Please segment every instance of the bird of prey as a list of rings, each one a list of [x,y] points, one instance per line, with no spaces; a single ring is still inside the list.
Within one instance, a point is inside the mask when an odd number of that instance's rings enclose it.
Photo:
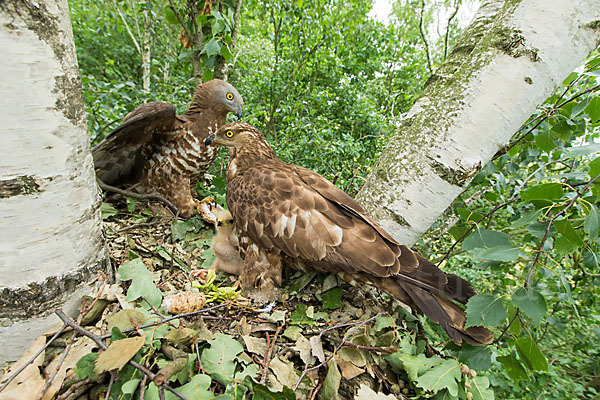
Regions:
[[[237,90],[225,81],[215,79],[198,85],[189,108],[181,115],[177,115],[175,105],[161,101],[144,104],[128,114],[120,125],[92,150],[97,176],[103,183],[113,186],[131,185],[138,193],[155,193],[163,196],[178,208],[182,216],[187,217],[193,215],[199,203],[193,196],[192,184],[201,179],[218,154],[218,146],[204,144],[205,139],[226,122],[227,113],[231,112],[241,118],[243,101]]]
[[[418,310],[440,325],[456,343],[483,344],[493,340],[492,332],[482,327],[464,328],[466,320],[465,312],[456,302],[465,304],[476,293],[468,282],[453,274],[447,274],[409,248],[396,242],[385,230],[369,217],[358,203],[328,180],[311,170],[279,160],[259,130],[246,123],[233,123],[222,127],[207,139],[205,143],[226,146],[231,153],[227,173],[226,202],[235,222],[243,265],[241,279],[243,288],[275,293],[281,282],[282,266],[303,270],[311,269],[321,272],[338,272],[347,281],[354,284],[361,282],[370,284]]]

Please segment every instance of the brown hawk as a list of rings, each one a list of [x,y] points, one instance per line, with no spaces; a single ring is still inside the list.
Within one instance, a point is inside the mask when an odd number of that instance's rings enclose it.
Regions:
[[[464,310],[453,301],[465,304],[475,292],[469,283],[456,275],[445,273],[406,246],[397,243],[387,232],[368,216],[358,203],[328,180],[311,170],[284,162],[278,159],[260,131],[246,123],[234,123],[222,127],[205,141],[210,144],[217,144],[228,147],[230,155],[227,177],[226,201],[235,222],[243,265],[241,277],[242,284],[247,290],[255,287],[272,294],[280,284],[282,265],[302,270],[311,269],[322,272],[339,272],[347,281],[368,283],[420,311],[439,324],[456,343],[482,344],[490,342],[493,337],[490,331],[482,327],[464,328],[466,318]]]
[[[215,79],[198,85],[189,108],[181,115],[177,115],[175,105],[161,101],[144,104],[128,114],[120,125],[92,150],[97,176],[103,182],[111,186],[133,185],[136,191],[143,193],[158,193],[174,204],[183,216],[188,217],[192,215],[199,203],[193,196],[191,183],[201,179],[218,154],[218,146],[204,145],[204,140],[226,122],[227,113],[232,112],[241,118],[243,101],[237,90],[225,81]]]

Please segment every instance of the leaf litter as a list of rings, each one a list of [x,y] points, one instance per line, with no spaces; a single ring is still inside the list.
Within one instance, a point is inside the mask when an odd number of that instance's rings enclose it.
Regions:
[[[0,393],[0,398],[37,398],[54,374],[43,398],[78,399],[145,399],[163,398],[214,399],[360,399],[455,398],[471,390],[476,399],[494,399],[487,378],[477,377],[469,382],[469,376],[460,373],[459,362],[452,357],[431,354],[418,319],[406,313],[406,306],[369,288],[354,288],[332,274],[293,273],[286,277],[282,291],[282,301],[262,310],[242,296],[236,277],[206,269],[212,265],[214,255],[209,247],[215,231],[197,216],[184,221],[173,220],[161,207],[128,201],[127,210],[107,204],[103,207],[107,242],[116,283],[107,283],[111,277],[99,277],[98,290],[82,303],[88,319],[80,330],[67,329]],[[0,378],[0,386],[49,339],[42,335],[18,362]],[[101,337],[108,348],[102,351],[85,333]],[[148,372],[132,367],[132,362]]]

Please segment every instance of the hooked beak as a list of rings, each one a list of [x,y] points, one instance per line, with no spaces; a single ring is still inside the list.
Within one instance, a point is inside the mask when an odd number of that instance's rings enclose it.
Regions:
[[[240,118],[241,120],[242,114],[242,106],[240,106],[237,111],[236,114],[236,115],[239,121]]]
[[[206,138],[204,142],[205,146],[207,146],[211,144],[214,140],[215,139],[215,135],[214,133],[212,134],[207,138]]]

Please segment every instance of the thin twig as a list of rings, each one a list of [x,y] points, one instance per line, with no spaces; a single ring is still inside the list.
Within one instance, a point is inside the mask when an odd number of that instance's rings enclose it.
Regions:
[[[145,375],[144,374],[140,383],[140,389],[139,400],[144,400],[145,391],[146,389],[146,385],[148,377]]]
[[[105,400],[108,400],[110,396],[110,394],[114,380],[115,376],[114,371],[109,371],[110,377],[108,386],[105,398]]]
[[[101,337],[85,329],[74,322],[60,309],[55,311],[55,313],[64,323],[72,328],[79,333],[88,337],[94,341],[102,350],[107,350],[107,345],[103,341]],[[136,362],[132,360],[128,360],[128,364],[139,370],[143,373],[148,376],[149,379],[154,380],[155,374],[145,367]],[[162,384],[159,388],[163,387],[168,390],[179,398],[183,400],[187,400],[186,397],[180,394],[172,388],[165,384]]]
[[[433,74],[433,69],[431,55],[430,50],[425,31],[424,24],[425,4],[425,0],[421,0],[421,7],[419,21],[419,30],[421,38],[424,44],[427,62],[427,66],[430,74]]]
[[[344,344],[346,338],[352,336],[354,332],[364,325],[374,320],[383,314],[379,313],[374,316],[366,320],[352,323],[343,324],[331,327],[326,329],[321,332],[319,336],[322,337],[325,332],[343,327],[350,326],[354,326],[354,328],[344,335],[344,337],[341,342],[334,350],[330,356],[324,361],[317,365],[310,368],[305,368],[296,383],[293,389],[295,392],[298,388],[298,387],[308,372],[315,370],[327,364],[335,355]]]
[[[449,17],[447,23],[446,31],[444,37],[444,52],[443,56],[445,60],[447,58],[448,48],[450,29],[452,20],[455,18],[458,12],[460,5],[460,1],[456,0],[454,6],[455,8],[453,12]]]
[[[323,384],[323,382],[320,382],[314,389],[310,398],[310,400],[314,400],[316,397],[316,396],[321,388]]]
[[[171,202],[163,196],[157,193],[138,193],[131,191],[118,188],[107,184],[98,178],[97,177],[97,182],[99,186],[103,191],[116,193],[126,197],[129,197],[142,200],[154,200],[159,201],[166,205],[173,214],[177,217],[180,212],[178,208]]]
[[[66,329],[67,325],[63,325],[43,347],[29,360],[22,366],[12,375],[8,378],[6,382],[0,387],[0,393],[30,364],[34,362],[41,353],[46,350],[55,339],[62,334],[65,329]]]
[[[197,315],[230,305],[233,301],[229,301],[224,303],[211,307],[191,312],[179,314],[174,316],[163,319],[159,321],[154,322],[139,326],[138,328],[132,328],[126,329],[121,332],[124,334],[129,333],[137,330],[138,329],[144,329],[150,327],[161,325],[172,320],[184,317]],[[99,337],[102,339],[106,339],[111,337],[111,334],[107,334]]]
[[[449,257],[454,248],[466,238],[478,225],[482,221],[492,215],[497,211],[502,208],[507,206],[519,200],[519,198],[517,197],[498,205],[475,222],[471,224],[462,236],[457,240],[453,244],[437,264],[438,268],[441,263]]]
[[[273,340],[267,348],[263,361],[263,370],[260,382],[262,384],[266,383],[266,378],[271,359],[271,353],[272,353],[279,334],[282,329],[282,325],[279,325],[276,330]]]
[[[82,386],[84,386],[91,383],[91,378],[88,377],[83,380],[76,383],[70,386],[68,390],[59,396],[58,395],[57,400],[63,400],[67,399],[70,395],[74,393]]]
[[[515,314],[509,323],[503,330],[499,336],[492,342],[492,346],[494,344],[497,344],[503,336],[508,330],[514,322],[516,319],[519,313],[519,311],[518,307],[515,313]]]
[[[386,346],[382,347],[370,346],[359,345],[339,339],[329,335],[322,335],[326,338],[336,342],[336,343],[340,343],[344,346],[355,348],[355,349],[368,351],[388,353],[390,354],[394,353],[398,350],[396,346]]]
[[[582,196],[596,180],[600,178],[600,174],[598,174],[587,183],[581,190],[576,192],[576,194],[567,205],[566,207],[552,217],[548,222],[546,230],[538,248],[536,251],[536,254],[532,263],[530,264],[526,281],[524,287],[528,287],[532,279],[533,273],[535,266],[539,260],[544,245],[549,235],[553,222],[560,216],[564,214],[574,205],[578,198]]]
[[[67,345],[65,349],[61,355],[60,359],[54,370],[48,379],[45,383],[41,391],[37,396],[36,400],[42,399],[47,391],[50,387],[52,383],[59,371],[66,358],[67,355],[71,349],[73,341]]]

